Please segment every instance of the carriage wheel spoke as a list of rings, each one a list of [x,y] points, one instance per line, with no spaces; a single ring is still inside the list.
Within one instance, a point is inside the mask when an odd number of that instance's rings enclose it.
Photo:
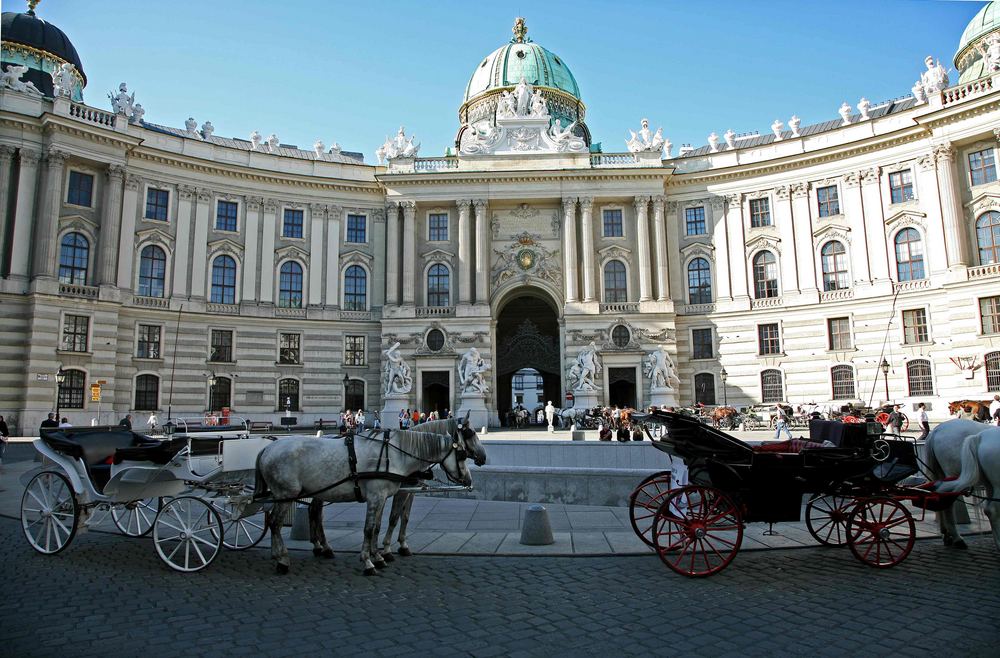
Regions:
[[[204,540],[198,539],[192,537],[189,541],[190,547],[194,549],[198,556],[200,560],[202,565],[207,564],[207,561],[204,555],[201,551],[199,547],[197,542],[200,541],[204,542]],[[205,542],[206,544],[209,542]]]

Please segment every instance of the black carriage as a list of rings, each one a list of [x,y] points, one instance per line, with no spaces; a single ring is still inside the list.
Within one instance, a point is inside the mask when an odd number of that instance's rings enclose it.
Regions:
[[[939,510],[951,504],[959,494],[937,494],[930,486],[910,487],[897,484],[918,471],[915,443],[909,440],[881,433],[881,427],[819,420],[810,421],[810,440],[796,439],[754,447],[690,417],[668,412],[657,412],[637,418],[647,430],[659,426],[653,446],[684,461],[688,468],[689,484],[675,487],[669,472],[656,473],[643,481],[630,497],[633,527],[641,539],[654,548],[665,564],[680,574],[705,577],[723,569],[733,560],[741,545],[744,525],[749,522],[801,522],[803,495],[812,495],[806,507],[807,529],[819,543],[834,546],[847,545],[857,558],[872,567],[892,567],[907,557],[915,540],[914,517],[902,502],[908,501],[918,508]]]

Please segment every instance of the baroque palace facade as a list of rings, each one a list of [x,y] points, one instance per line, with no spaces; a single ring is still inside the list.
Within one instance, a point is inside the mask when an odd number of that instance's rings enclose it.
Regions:
[[[123,84],[108,112],[83,103],[83,64],[66,35],[30,12],[3,14],[3,80],[0,109],[0,413],[16,417],[20,428],[34,428],[56,401],[73,424],[114,420],[126,413],[192,416],[227,407],[237,416],[273,420],[289,409],[300,423],[335,416],[341,409],[470,408],[495,423],[511,405],[511,380],[522,367],[538,370],[547,400],[620,405],[775,402],[926,401],[942,417],[950,399],[983,399],[1000,390],[1000,190],[996,166],[1000,124],[1000,8],[990,3],[962,34],[952,77],[930,59],[910,95],[890,102],[841,107],[838,119],[814,125],[776,121],[769,134],[709,136],[707,147],[678,149],[644,121],[620,153],[604,153],[592,142],[580,89],[564,61],[530,39],[520,18],[512,40],[477,63],[461,106],[453,156],[426,158],[402,128],[378,150],[377,166],[337,146],[300,149],[254,134],[248,140],[219,137],[190,119],[182,129],[148,123]],[[101,383],[101,402],[90,400],[94,383]]]

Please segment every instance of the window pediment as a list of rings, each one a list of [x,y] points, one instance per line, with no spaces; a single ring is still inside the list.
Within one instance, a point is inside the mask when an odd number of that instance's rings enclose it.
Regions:
[[[901,210],[886,218],[885,223],[887,234],[902,228],[910,226],[914,226],[924,230],[926,229],[926,214],[915,210]]]
[[[964,205],[971,211],[973,217],[977,216],[983,212],[990,210],[1000,210],[1000,193],[987,191],[977,195],[969,202]]]
[[[238,254],[242,257],[243,251],[243,246],[240,244],[228,238],[224,238],[222,239],[213,241],[208,243],[208,249],[210,253],[214,253],[222,251]]]
[[[59,230],[75,229],[94,236],[99,230],[99,224],[93,220],[80,215],[69,215],[60,217],[59,222]]]
[[[155,243],[169,250],[172,247],[174,239],[169,233],[157,228],[151,228],[135,232],[139,243]]]
[[[427,263],[439,263],[450,264],[454,258],[454,254],[448,251],[441,249],[434,249],[422,255],[424,259]]]
[[[831,222],[814,231],[813,234],[814,239],[818,244],[833,239],[840,240],[848,244],[851,242],[851,228],[848,226]]]
[[[686,245],[679,250],[684,261],[698,257],[704,258],[713,263],[715,262],[715,248],[713,244],[697,242]]]
[[[599,250],[598,251],[602,267],[608,262],[612,260],[621,260],[627,263],[630,259],[631,253],[629,249],[619,245],[612,245]]]
[[[351,264],[362,264],[370,267],[373,257],[360,250],[351,250],[341,254],[341,265],[344,266]]]
[[[308,262],[309,258],[309,254],[304,250],[296,245],[289,245],[278,249],[274,253],[278,260],[289,259],[299,260],[303,262]]]
[[[746,253],[749,254],[763,250],[768,250],[780,255],[780,247],[781,239],[774,236],[761,234],[750,239],[745,243]]]

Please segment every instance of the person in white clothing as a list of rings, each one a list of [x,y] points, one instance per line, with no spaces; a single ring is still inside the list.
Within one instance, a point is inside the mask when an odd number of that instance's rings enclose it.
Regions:
[[[918,406],[918,421],[921,429],[921,433],[917,440],[926,439],[930,432],[928,415],[926,411],[925,403],[921,402]]]
[[[990,420],[993,424],[1000,425],[1000,395],[995,395],[993,400],[990,405],[989,410]]]
[[[355,416],[355,423],[359,430],[364,430],[365,428],[366,417],[362,409],[358,409],[358,410]]]

